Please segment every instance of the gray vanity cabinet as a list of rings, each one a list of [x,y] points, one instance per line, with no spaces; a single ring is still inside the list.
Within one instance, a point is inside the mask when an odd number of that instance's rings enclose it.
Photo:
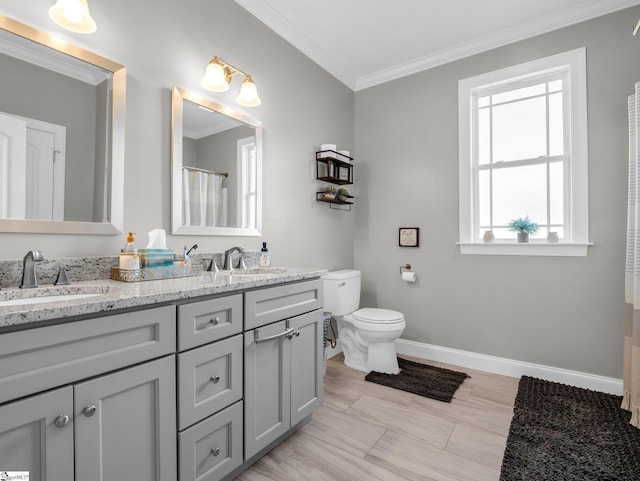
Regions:
[[[250,292],[245,295],[245,313],[256,313],[253,319],[245,319],[245,324],[251,326],[259,323],[258,319],[272,322],[276,311],[282,320],[270,323],[245,332],[244,337],[245,359],[245,460],[253,457],[312,413],[322,403],[322,320],[321,305],[322,293],[320,280]]]
[[[31,481],[79,481],[92,480],[115,481],[130,479],[145,481],[174,481],[177,471],[175,375],[175,306],[162,307],[7,333],[0,335],[0,352],[4,353],[0,367],[0,400],[10,399],[0,406],[0,470],[29,471]]]
[[[116,481],[128,479],[139,481],[174,481],[176,472],[175,411],[175,357],[171,355],[161,359],[52,391],[0,406],[0,464],[3,470],[28,471],[31,480],[72,481],[93,480]]]

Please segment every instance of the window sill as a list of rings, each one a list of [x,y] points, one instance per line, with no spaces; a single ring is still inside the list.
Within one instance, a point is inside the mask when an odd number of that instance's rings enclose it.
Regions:
[[[586,256],[588,248],[593,243],[557,243],[535,242],[526,243],[506,242],[482,243],[476,243],[458,242],[461,254],[482,255],[510,255],[533,256]]]

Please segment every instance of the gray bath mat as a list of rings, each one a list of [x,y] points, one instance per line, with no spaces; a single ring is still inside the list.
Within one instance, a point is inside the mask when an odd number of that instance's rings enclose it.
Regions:
[[[469,377],[466,373],[459,372],[434,366],[427,365],[404,359],[398,357],[398,363],[401,370],[398,375],[381,373],[372,371],[366,375],[365,380],[445,402],[450,402],[455,392],[464,380]]]
[[[629,424],[631,413],[620,408],[622,398],[618,396],[524,376],[520,382],[501,470],[500,481],[640,481],[640,430]]]

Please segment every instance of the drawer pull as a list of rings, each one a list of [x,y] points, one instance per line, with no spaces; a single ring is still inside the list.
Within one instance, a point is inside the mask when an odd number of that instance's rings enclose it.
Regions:
[[[69,420],[69,416],[65,415],[60,415],[55,419],[54,423],[56,427],[61,428],[68,424]]]
[[[215,384],[216,384],[220,381],[220,377],[216,375],[212,376],[211,375],[210,381],[211,381]]]
[[[92,417],[96,412],[96,406],[88,406],[83,409],[83,414],[87,417]]]
[[[215,317],[210,319],[209,323],[214,326],[218,324],[220,320],[218,316]]]
[[[213,455],[215,457],[219,455],[220,453],[220,448],[216,447],[211,450],[211,455]]]
[[[259,336],[258,329],[254,329],[254,341],[257,343],[263,342],[271,340],[280,338],[284,336],[290,339],[295,329],[294,328],[290,328],[285,331],[284,332],[269,336],[262,338],[257,337]]]

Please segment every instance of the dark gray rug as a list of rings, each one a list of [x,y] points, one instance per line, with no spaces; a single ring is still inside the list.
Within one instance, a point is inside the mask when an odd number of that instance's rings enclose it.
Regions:
[[[381,373],[372,371],[365,376],[365,380],[379,384],[410,392],[419,395],[450,403],[455,392],[463,381],[470,376],[465,373],[450,370],[434,366],[427,365],[404,359],[398,358],[399,366],[401,370],[397,375]]]
[[[524,376],[520,381],[501,471],[500,481],[640,481],[640,430],[629,424],[631,413],[621,409],[621,397]]]

